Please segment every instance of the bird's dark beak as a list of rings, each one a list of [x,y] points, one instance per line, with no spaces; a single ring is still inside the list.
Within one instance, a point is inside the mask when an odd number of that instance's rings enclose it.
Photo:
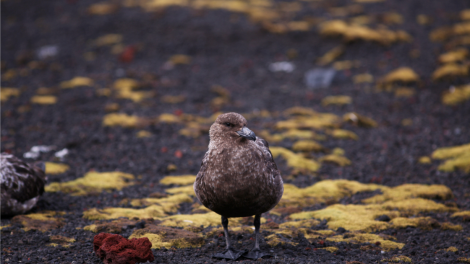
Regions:
[[[255,141],[256,140],[256,136],[255,133],[246,127],[244,127],[240,130],[236,132],[240,135],[240,136],[248,139],[251,140]]]

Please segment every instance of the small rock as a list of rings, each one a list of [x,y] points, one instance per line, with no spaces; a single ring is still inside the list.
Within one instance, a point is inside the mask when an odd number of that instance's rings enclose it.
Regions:
[[[94,237],[93,245],[96,255],[106,264],[122,264],[127,263],[132,264],[150,261],[154,261],[154,256],[152,250],[151,251],[152,244],[147,237],[129,240],[121,236],[121,235],[105,233],[100,233]]]
[[[318,68],[307,71],[305,74],[305,82],[307,86],[308,87],[313,89],[320,88],[328,88],[331,84],[335,75],[336,71],[336,70],[332,68],[328,69],[327,69]]]

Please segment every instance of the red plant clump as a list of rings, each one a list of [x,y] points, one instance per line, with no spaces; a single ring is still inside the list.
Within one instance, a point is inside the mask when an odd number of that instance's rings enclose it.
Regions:
[[[129,240],[117,234],[101,233],[94,237],[94,250],[97,256],[106,264],[132,264],[150,261],[154,261],[154,256],[151,250],[152,244],[147,237],[136,239],[136,238]]]

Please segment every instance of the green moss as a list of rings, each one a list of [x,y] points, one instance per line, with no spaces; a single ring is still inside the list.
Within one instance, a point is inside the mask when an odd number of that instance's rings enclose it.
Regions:
[[[133,184],[130,180],[134,180],[134,176],[131,174],[120,172],[88,172],[85,176],[72,181],[60,183],[55,182],[45,187],[45,192],[58,192],[69,193],[74,196],[78,196],[85,195],[102,192],[104,190],[120,190],[123,188]]]
[[[441,223],[441,229],[444,230],[448,230],[459,231],[463,230],[463,227],[462,226],[457,224],[453,224],[449,222],[443,222],[445,223]]]

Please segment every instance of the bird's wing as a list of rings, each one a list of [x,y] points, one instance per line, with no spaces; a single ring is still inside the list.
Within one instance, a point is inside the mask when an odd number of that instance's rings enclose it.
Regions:
[[[8,191],[12,198],[20,202],[24,202],[30,199],[40,195],[44,192],[44,186],[46,182],[46,179],[44,171],[37,167],[28,165],[28,164],[17,158],[12,155],[8,155],[4,160],[2,156],[1,173],[1,185],[2,191]]]
[[[256,137],[256,139],[255,143],[257,143],[257,144],[263,152],[265,159],[265,163],[266,161],[268,166],[269,165],[273,167],[273,169],[278,170],[273,158],[273,156],[269,148],[269,145],[267,141],[259,137]]]

